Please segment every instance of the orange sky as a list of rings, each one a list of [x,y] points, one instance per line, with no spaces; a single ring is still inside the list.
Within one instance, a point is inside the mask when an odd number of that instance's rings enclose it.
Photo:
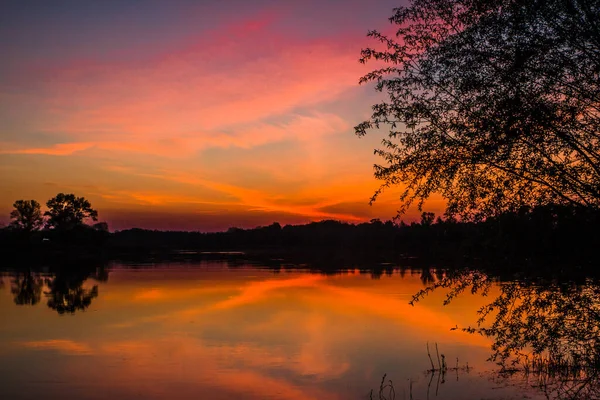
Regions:
[[[359,77],[373,67],[358,64],[360,49],[369,43],[364,34],[372,28],[389,29],[386,19],[397,2],[340,1],[276,2],[265,0],[248,4],[241,2],[148,2],[142,11],[128,1],[102,4],[75,2],[67,9],[45,7],[42,2],[8,7],[0,21],[0,52],[8,56],[0,67],[0,221],[6,222],[14,200],[34,198],[43,203],[58,192],[71,192],[87,198],[114,230],[135,226],[164,229],[221,230],[230,226],[251,227],[278,221],[283,224],[333,219],[355,222],[396,216],[398,193],[388,193],[373,208],[366,204],[379,183],[372,177],[372,165],[379,160],[372,154],[385,132],[376,132],[360,140],[353,135],[353,126],[369,116],[370,106],[382,96],[357,84]],[[430,209],[440,212],[441,202],[434,201]],[[416,210],[405,219],[415,219]]]

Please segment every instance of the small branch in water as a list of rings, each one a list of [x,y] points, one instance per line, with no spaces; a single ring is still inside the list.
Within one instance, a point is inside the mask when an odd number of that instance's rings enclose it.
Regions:
[[[427,343],[427,353],[431,364],[431,368],[430,372],[432,372],[436,371],[432,358],[430,354],[428,342]]]
[[[388,384],[385,381],[387,374],[384,374],[381,381],[378,396],[378,400],[395,400],[395,390],[393,384],[390,379]],[[370,400],[374,400],[373,393],[373,389],[370,392]],[[412,382],[411,384],[411,392],[412,390]],[[387,391],[387,398],[386,395],[386,389]],[[412,399],[412,392],[411,397]]]

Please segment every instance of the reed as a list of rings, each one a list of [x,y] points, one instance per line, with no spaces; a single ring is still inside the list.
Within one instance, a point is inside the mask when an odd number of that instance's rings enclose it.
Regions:
[[[456,359],[456,367],[448,367],[445,355],[439,352],[438,344],[435,343],[436,358],[437,362],[437,368],[434,363],[429,346],[429,343],[426,344],[427,355],[431,364],[431,368],[425,371],[430,377],[427,389],[427,398],[429,398],[429,393],[434,377],[438,376],[436,387],[436,396],[439,390],[439,385],[445,382],[446,373],[450,371],[456,372],[456,378],[458,381],[458,371],[464,371],[469,372],[470,368],[468,364],[460,367],[458,356]],[[387,378],[387,374],[384,374],[377,392],[372,389],[370,392],[370,400],[395,400],[396,392],[392,380]],[[408,399],[413,400],[413,380],[409,378],[408,389]],[[407,394],[404,390],[402,399],[407,400]]]
[[[386,381],[387,374],[384,374],[381,381],[378,393],[377,394],[378,397],[373,397],[374,395],[373,388],[370,392],[370,400],[395,400],[395,395],[396,397],[395,391],[392,380]],[[412,381],[411,383],[411,400],[412,398]]]

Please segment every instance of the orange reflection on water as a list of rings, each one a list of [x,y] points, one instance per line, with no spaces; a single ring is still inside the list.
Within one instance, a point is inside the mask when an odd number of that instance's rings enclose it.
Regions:
[[[53,350],[61,352],[65,354],[72,355],[88,355],[92,353],[91,348],[87,344],[75,342],[71,340],[40,340],[38,341],[29,341],[19,342],[18,344],[26,348],[34,349],[49,350]]]
[[[442,307],[442,292],[413,307],[407,302],[423,285],[418,276],[384,276],[375,281],[365,274],[351,273],[329,276],[299,272],[282,272],[254,269],[225,269],[219,264],[209,264],[197,269],[113,270],[107,283],[100,285],[98,297],[86,312],[59,317],[43,305],[16,308],[5,290],[0,293],[0,304],[12,328],[0,330],[0,339],[12,346],[0,346],[4,358],[25,357],[40,368],[60,365],[50,373],[67,384],[33,386],[30,390],[46,390],[57,396],[68,390],[73,382],[91,392],[105,381],[102,392],[118,399],[136,394],[144,398],[215,398],[340,399],[355,398],[378,385],[383,373],[387,373],[400,383],[404,379],[417,379],[429,365],[425,344],[437,342],[450,361],[458,357],[473,366],[482,366],[489,343],[486,338],[449,330],[457,324],[467,324],[475,319],[474,311],[486,300],[472,296],[448,307]],[[12,379],[16,388],[24,378],[15,373]]]

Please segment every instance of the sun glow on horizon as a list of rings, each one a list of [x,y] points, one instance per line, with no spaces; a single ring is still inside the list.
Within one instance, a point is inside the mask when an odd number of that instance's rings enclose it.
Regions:
[[[151,5],[143,16],[131,8],[108,6],[99,10],[84,1],[68,14],[60,14],[60,8],[40,16],[36,7],[16,6],[7,9],[10,21],[4,26],[0,49],[11,60],[0,68],[0,174],[4,185],[0,198],[0,222],[6,222],[14,200],[33,198],[42,203],[59,192],[72,192],[89,199],[113,230],[134,227],[169,229],[222,230],[230,226],[250,227],[278,222],[285,224],[333,219],[357,223],[375,218],[392,219],[399,204],[393,192],[370,207],[367,202],[379,184],[372,176],[372,165],[380,161],[371,153],[381,139],[375,134],[360,140],[353,135],[353,126],[368,116],[370,104],[378,97],[371,87],[359,87],[357,79],[371,68],[357,62],[360,51],[368,42],[364,35],[367,29],[382,25],[395,3],[391,1],[374,6],[368,2],[354,1],[342,5],[335,2],[304,7],[299,1],[276,6],[265,0],[230,19],[228,6],[214,1],[192,6],[182,2],[169,3],[170,7]],[[29,20],[39,17],[45,23],[33,25]],[[438,211],[441,201],[431,202]]]

